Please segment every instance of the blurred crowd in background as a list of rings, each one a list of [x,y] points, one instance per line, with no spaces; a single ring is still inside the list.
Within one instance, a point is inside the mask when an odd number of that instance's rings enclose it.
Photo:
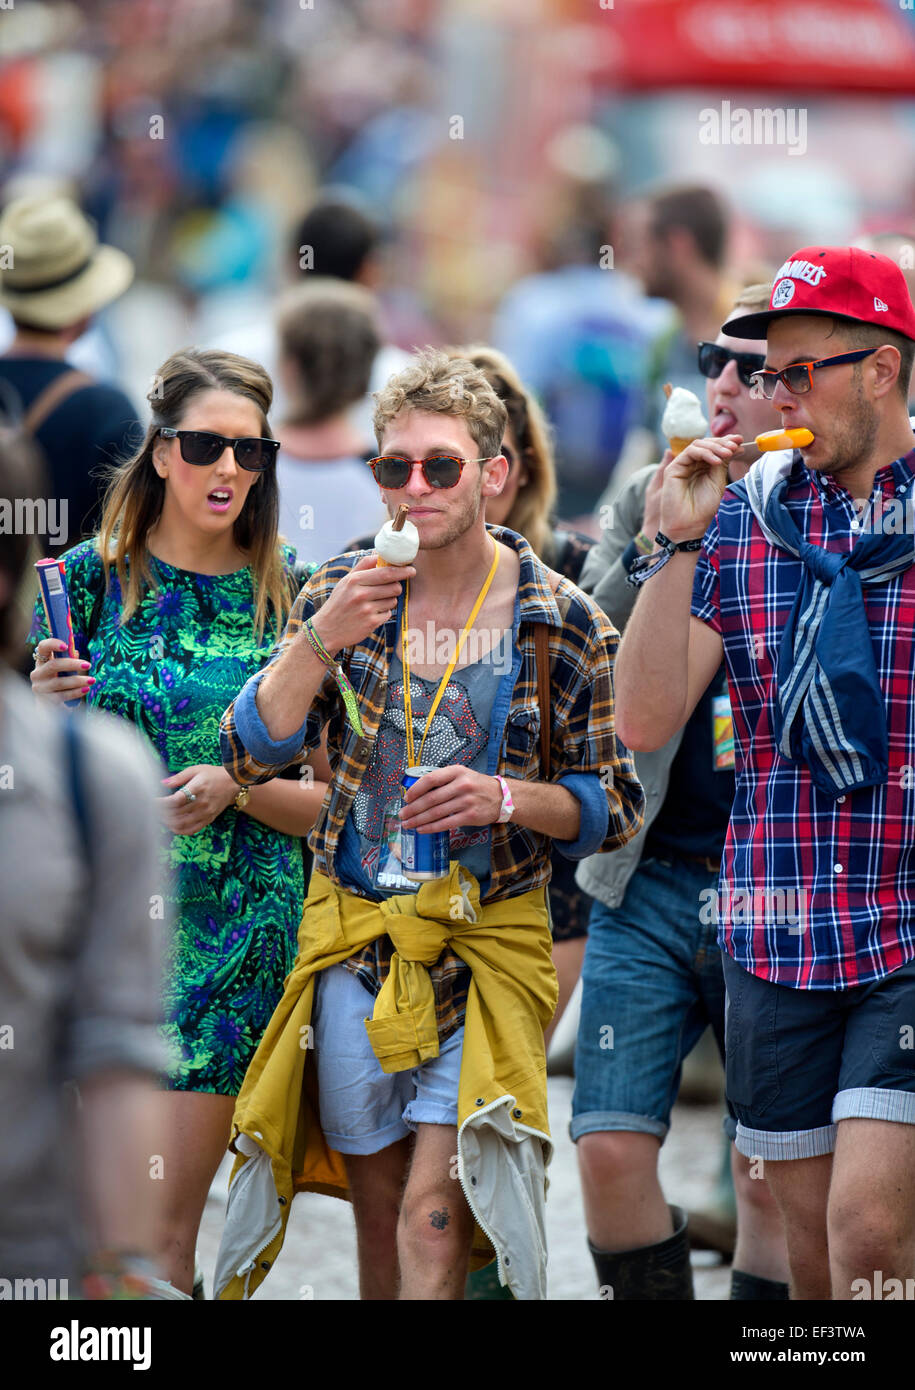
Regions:
[[[838,24],[857,55],[809,51],[810,89],[786,89],[778,65],[763,60],[782,34],[752,27],[759,0],[678,0],[678,17],[714,42],[716,59],[733,43],[733,80],[696,88],[685,46],[676,87],[660,29],[656,54],[625,55],[623,37],[639,11],[673,12],[668,0],[620,0],[615,9],[565,0],[332,0],[29,0],[5,11],[0,100],[0,162],[3,202],[22,194],[63,188],[94,218],[101,239],[127,252],[137,278],[69,355],[75,363],[118,383],[139,407],[157,364],[179,345],[224,343],[244,352],[246,326],[262,333],[278,296],[306,266],[296,259],[300,221],[324,190],[365,212],[378,227],[379,247],[362,279],[378,298],[383,339],[393,347],[490,342],[505,351],[544,405],[556,434],[561,517],[584,527],[623,456],[634,466],[658,455],[657,429],[666,379],[697,389],[694,342],[714,338],[735,286],[767,280],[793,247],[819,240],[833,245],[885,230],[915,238],[915,107],[905,45],[915,54],[915,17],[887,0],[856,0],[861,32]],[[805,110],[805,142],[742,145],[723,128],[717,143],[703,143],[701,113],[725,102]],[[739,85],[753,59],[771,84],[748,94]],[[658,189],[703,190],[690,200],[651,203]],[[799,0],[783,17],[800,37],[808,0]],[[775,26],[783,9],[778,0],[765,22]],[[830,91],[830,60],[843,76]],[[13,332],[0,321],[0,351]]]

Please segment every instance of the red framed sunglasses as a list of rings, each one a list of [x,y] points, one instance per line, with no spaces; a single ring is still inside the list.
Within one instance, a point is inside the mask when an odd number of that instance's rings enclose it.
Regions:
[[[437,454],[425,459],[412,460],[402,455],[383,455],[372,458],[367,461],[379,486],[391,490],[401,489],[407,485],[414,466],[419,465],[429,486],[436,489],[448,489],[456,486],[459,481],[464,467],[469,463],[485,462],[497,456],[470,460],[446,454]]]

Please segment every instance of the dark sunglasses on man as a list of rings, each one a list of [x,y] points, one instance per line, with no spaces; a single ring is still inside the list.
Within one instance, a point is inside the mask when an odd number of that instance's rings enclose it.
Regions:
[[[406,487],[415,464],[420,464],[426,483],[436,489],[448,489],[456,486],[460,479],[463,469],[467,464],[485,462],[496,456],[469,460],[455,456],[440,454],[421,460],[412,460],[402,455],[386,455],[374,457],[367,461],[379,486],[385,489],[398,490]]]
[[[240,467],[248,471],[257,472],[265,471],[275,461],[279,447],[279,441],[255,437],[229,438],[212,432],[183,430],[161,427],[157,433],[165,438],[178,438],[181,456],[186,463],[199,466],[210,466],[220,458],[227,445],[232,447],[236,461]]]
[[[715,379],[720,376],[729,362],[735,361],[738,377],[742,384],[748,387],[752,386],[752,376],[765,366],[765,355],[759,354],[736,352],[712,342],[699,342],[698,347],[698,365],[700,373],[706,378]]]

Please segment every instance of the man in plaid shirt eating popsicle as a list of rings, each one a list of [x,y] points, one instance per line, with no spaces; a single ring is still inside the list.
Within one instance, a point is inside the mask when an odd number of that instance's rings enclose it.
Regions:
[[[915,545],[907,502],[915,485],[915,440],[905,400],[915,347],[915,314],[901,270],[889,258],[856,249],[815,246],[797,251],[776,275],[769,310],[729,322],[722,331],[737,337],[767,337],[767,362],[755,381],[789,427],[807,428],[814,442],[791,454],[765,455],[726,493],[728,461],[741,442],[735,437],[695,441],[668,467],[660,504],[666,562],[644,584],[615,667],[619,736],[635,750],[657,748],[687,719],[723,656],[727,666],[736,745],[736,789],[716,902],[727,992],[727,1092],[738,1117],[737,1148],[762,1163],[785,1222],[794,1299],[870,1297],[879,1270],[884,1282],[915,1274],[915,959]]]

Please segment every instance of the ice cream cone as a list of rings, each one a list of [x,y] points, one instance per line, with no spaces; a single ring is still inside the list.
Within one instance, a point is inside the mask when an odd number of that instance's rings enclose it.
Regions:
[[[683,388],[672,388],[671,383],[665,383],[664,390],[667,402],[661,422],[662,432],[666,434],[670,448],[675,457],[698,438],[702,438],[708,430],[708,423],[702,410],[700,401],[695,394]],[[687,436],[682,433],[684,427],[690,432]]]
[[[392,522],[386,522],[374,539],[377,554],[376,567],[386,567],[412,563],[419,548],[419,538],[415,527],[407,520],[409,509],[407,505],[401,504]],[[385,548],[395,557],[390,561],[386,560],[382,553]]]

